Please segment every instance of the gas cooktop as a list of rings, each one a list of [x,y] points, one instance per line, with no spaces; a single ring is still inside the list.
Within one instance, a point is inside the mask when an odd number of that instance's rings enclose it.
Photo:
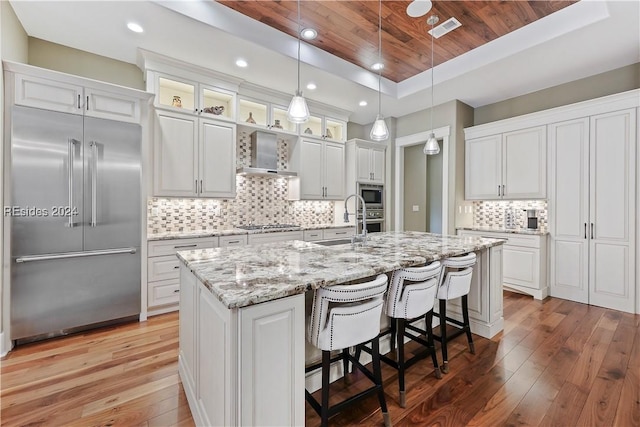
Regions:
[[[236,226],[236,228],[252,231],[257,230],[265,230],[286,229],[290,229],[295,230],[300,228],[300,225],[288,224],[274,224],[256,225],[252,224],[250,225],[244,225]]]

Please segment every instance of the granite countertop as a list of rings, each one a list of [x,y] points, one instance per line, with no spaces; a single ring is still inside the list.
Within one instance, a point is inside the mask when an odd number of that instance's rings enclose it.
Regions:
[[[151,233],[147,235],[147,241],[167,240],[187,238],[209,237],[235,235],[258,234],[283,232],[288,231],[298,231],[336,228],[353,227],[355,224],[345,223],[334,224],[320,224],[308,225],[292,228],[253,230],[246,230],[237,228],[225,229],[217,229],[190,231],[174,231]]]
[[[512,228],[485,226],[472,226],[470,227],[457,227],[457,230],[480,231],[490,232],[507,233],[515,234],[538,235],[545,235],[549,234],[548,229],[542,228],[536,230],[532,230],[524,228]]]
[[[311,242],[291,241],[251,246],[206,249],[178,252],[178,256],[227,308],[237,308],[260,303],[316,289],[322,286],[329,286],[393,271],[400,268],[420,265],[443,258],[460,255],[502,244],[504,240],[464,236],[447,236],[417,232],[388,232],[371,234],[365,245],[350,245],[322,246]]]

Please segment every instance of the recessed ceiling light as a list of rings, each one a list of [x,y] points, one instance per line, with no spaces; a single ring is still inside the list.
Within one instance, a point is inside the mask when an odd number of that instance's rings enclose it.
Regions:
[[[241,58],[240,58],[236,60],[235,64],[239,67],[244,68],[248,66],[248,65],[247,61]]]
[[[130,22],[127,24],[127,28],[132,31],[136,33],[141,33],[144,31],[142,27],[138,24],[134,22]]]
[[[420,17],[424,15],[430,11],[432,7],[432,0],[413,0],[408,6],[406,10],[407,14],[411,17]]]
[[[308,83],[306,87],[307,87],[307,89],[311,90],[315,90],[317,87],[315,83]]]
[[[363,107],[368,105],[367,101],[364,100],[359,102],[359,106]]]
[[[382,70],[384,68],[384,64],[379,62],[375,62],[371,67],[372,70],[377,70],[375,71]]]
[[[303,39],[310,40],[315,39],[317,36],[317,31],[314,29],[310,28],[306,28],[301,31],[301,35]]]

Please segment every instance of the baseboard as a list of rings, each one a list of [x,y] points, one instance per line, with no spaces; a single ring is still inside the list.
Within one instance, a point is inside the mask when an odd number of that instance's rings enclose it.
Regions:
[[[503,285],[504,289],[518,293],[524,294],[528,295],[533,296],[534,299],[538,300],[542,300],[546,298],[549,294],[549,288],[545,287],[539,290],[517,285],[505,283]]]

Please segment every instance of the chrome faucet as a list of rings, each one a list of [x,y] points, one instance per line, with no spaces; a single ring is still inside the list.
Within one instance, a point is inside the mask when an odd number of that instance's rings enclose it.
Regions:
[[[349,223],[349,215],[356,215],[356,231],[358,223],[357,212],[357,200],[355,208],[356,212],[354,213],[349,213],[348,210],[347,203],[351,197],[356,197],[360,200],[362,207],[363,214],[362,217],[362,234],[356,234],[352,237],[351,241],[352,245],[358,242],[365,243],[367,238],[367,234],[366,219],[367,215],[366,210],[366,205],[364,199],[358,194],[354,193],[346,197],[344,201],[345,207],[344,215],[344,219],[345,223]]]

